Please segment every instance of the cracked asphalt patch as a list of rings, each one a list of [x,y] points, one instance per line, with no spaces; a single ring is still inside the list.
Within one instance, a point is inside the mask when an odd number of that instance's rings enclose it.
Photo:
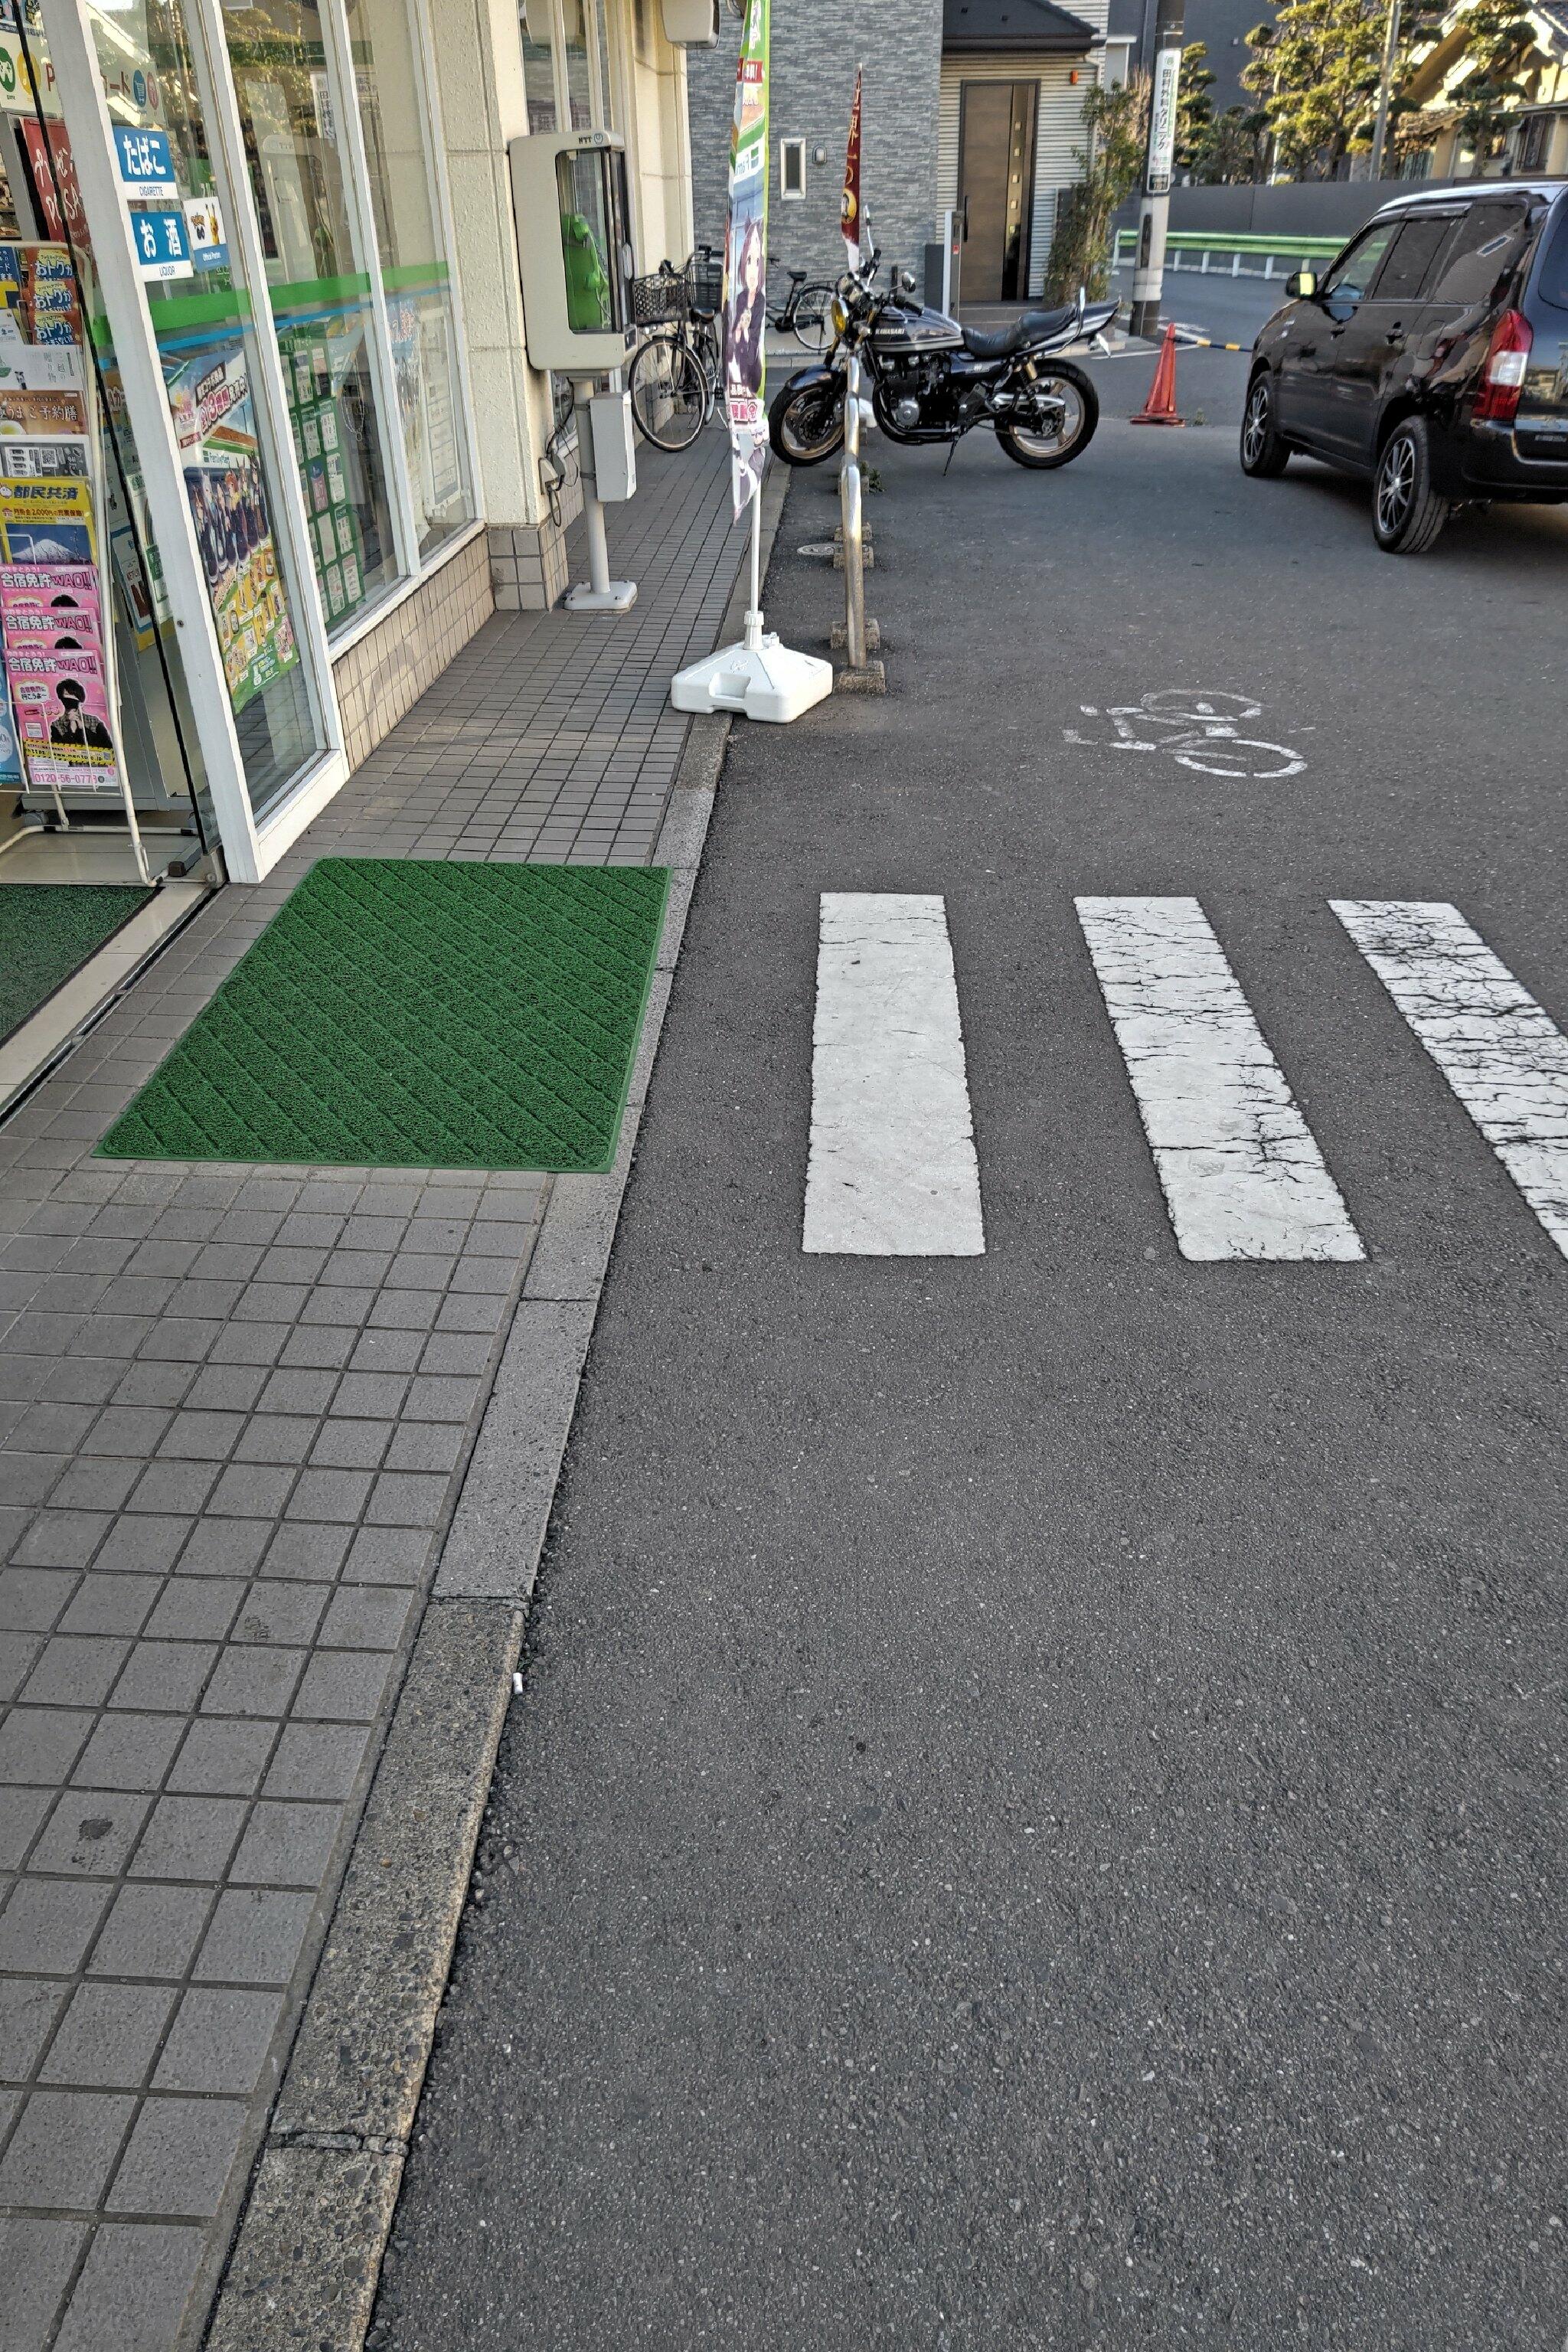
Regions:
[[[1418,563],[1376,552],[1361,490],[1304,467],[1268,485],[1240,478],[1230,430],[1142,435],[1110,419],[1079,465],[1032,478],[973,441],[954,460],[880,449],[874,591],[892,690],[733,738],[585,1379],[450,1996],[422,2108],[378,2317],[395,2351],[1110,2352],[1184,2346],[1234,2352],[1560,2352],[1565,2323],[1560,2137],[1563,2041],[1561,1255],[1337,918],[1331,898],[1452,903],[1555,1023],[1568,1013],[1568,917],[1560,885],[1565,521],[1552,514],[1472,518]],[[817,1257],[801,1252],[819,900],[824,890],[942,893],[958,986],[988,1247],[965,1260]],[[1072,904],[1125,895],[1197,898],[1369,1253],[1361,1264],[1184,1262]],[[1256,695],[1307,769],[1272,787],[1062,742],[1079,714],[1178,687]],[[832,616],[832,576],[788,554],[769,578],[768,624],[810,649]],[[828,484],[798,483],[780,546],[827,536]]]

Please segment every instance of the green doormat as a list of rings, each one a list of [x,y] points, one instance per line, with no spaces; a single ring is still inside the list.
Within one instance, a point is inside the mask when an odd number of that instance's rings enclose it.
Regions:
[[[136,885],[45,884],[0,884],[0,1038],[11,1034],[153,896],[151,889]]]
[[[99,1147],[100,1157],[570,1171],[599,1171],[610,1167],[662,921],[667,870],[327,858],[316,863]]]

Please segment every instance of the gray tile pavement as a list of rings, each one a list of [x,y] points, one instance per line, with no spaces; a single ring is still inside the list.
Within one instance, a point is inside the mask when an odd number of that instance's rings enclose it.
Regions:
[[[745,541],[730,530],[725,441],[714,433],[684,460],[645,463],[638,501],[610,519],[613,553],[643,587],[634,613],[617,624],[546,613],[498,616],[387,739],[263,887],[223,892],[0,1132],[0,2336],[2,2352],[166,2352],[195,2288],[209,2292],[242,2176],[258,2142],[469,1445],[513,1317],[550,1180],[514,1173],[96,1162],[91,1148],[317,855],[332,853],[638,861],[649,856],[686,731],[665,706],[669,674],[714,643]]]

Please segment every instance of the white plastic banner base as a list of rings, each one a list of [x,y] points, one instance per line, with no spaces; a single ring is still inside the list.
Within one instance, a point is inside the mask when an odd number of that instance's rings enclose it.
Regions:
[[[783,646],[775,634],[763,634],[760,612],[747,614],[745,641],[721,649],[679,674],[670,685],[673,707],[690,712],[732,711],[763,721],[787,724],[833,692],[834,673],[828,661]]]
[[[570,589],[563,599],[564,609],[575,612],[605,613],[613,614],[625,614],[635,604],[637,594],[637,583],[610,581],[601,589],[589,584],[578,584]]]

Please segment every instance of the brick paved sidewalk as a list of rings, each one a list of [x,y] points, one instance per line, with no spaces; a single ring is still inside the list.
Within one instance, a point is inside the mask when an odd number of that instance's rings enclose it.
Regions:
[[[715,432],[684,459],[646,462],[638,500],[611,520],[616,564],[641,581],[639,604],[620,623],[550,613],[497,616],[384,742],[262,888],[225,890],[0,1135],[0,2352],[165,2352],[204,2315],[352,1837],[377,1746],[550,1187],[547,1177],[95,1162],[91,1147],[300,877],[322,852],[639,862],[649,857],[687,729],[666,707],[668,676],[713,645],[746,541],[729,528],[727,446]]]

